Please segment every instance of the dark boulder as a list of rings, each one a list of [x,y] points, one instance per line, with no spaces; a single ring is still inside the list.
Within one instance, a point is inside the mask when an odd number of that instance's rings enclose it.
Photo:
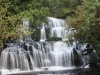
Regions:
[[[81,56],[75,49],[74,47],[73,52],[73,59],[72,57],[73,63],[72,62],[73,66],[78,67],[83,66],[84,63]]]

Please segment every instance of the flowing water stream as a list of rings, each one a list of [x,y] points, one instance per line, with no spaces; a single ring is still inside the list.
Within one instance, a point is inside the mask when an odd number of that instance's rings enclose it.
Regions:
[[[2,71],[5,72],[4,70],[9,70],[10,72],[15,70],[16,71],[24,71],[37,70],[41,70],[46,68],[46,69],[50,70],[71,69],[76,67],[75,60],[75,55],[79,56],[81,58],[77,58],[77,62],[79,62],[79,66],[78,64],[77,67],[82,67],[87,61],[84,59],[82,57],[80,53],[81,48],[83,48],[83,46],[80,46],[77,51],[76,49],[77,41],[76,43],[73,36],[75,33],[76,32],[72,30],[72,28],[69,29],[68,25],[64,20],[51,17],[48,17],[49,23],[47,26],[43,24],[43,25],[40,32],[41,36],[40,37],[40,41],[29,41],[25,42],[25,44],[21,46],[21,45],[14,43],[11,45],[10,43],[8,47],[3,50],[1,54],[0,65]],[[48,34],[45,30],[47,27],[50,28],[50,37],[58,37],[63,39],[59,41],[47,41],[46,34]],[[70,40],[72,41],[74,42],[70,42]],[[32,40],[30,37],[29,38]],[[27,24],[29,24],[28,22]],[[76,50],[73,50],[74,49]],[[88,60],[88,57],[87,58]]]

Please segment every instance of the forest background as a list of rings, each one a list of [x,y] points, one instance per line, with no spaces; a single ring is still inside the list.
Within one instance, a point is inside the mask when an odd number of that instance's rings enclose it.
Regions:
[[[77,32],[77,34],[75,36],[76,39],[83,42],[87,42],[92,44],[94,48],[95,49],[100,53],[100,19],[100,1],[98,0],[64,0],[0,0],[0,47],[3,47],[4,42],[8,41],[9,40],[16,40],[20,39],[20,35],[28,36],[26,35],[30,33],[26,30],[26,28],[23,29],[23,32],[20,31],[20,28],[22,28],[22,19],[25,18],[25,20],[29,21],[31,26],[31,28],[33,28],[38,25],[39,25],[44,22],[47,23],[48,23],[47,17],[50,17],[48,16],[64,19],[69,23],[70,27],[74,28]]]

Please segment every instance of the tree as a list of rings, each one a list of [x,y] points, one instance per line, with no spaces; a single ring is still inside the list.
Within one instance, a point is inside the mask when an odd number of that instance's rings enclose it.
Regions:
[[[99,15],[100,11],[100,8],[99,10],[100,6],[100,1],[98,0],[90,0],[92,1],[87,0],[83,0],[83,3],[81,5],[77,6],[76,15],[76,17],[74,18],[70,18],[68,19],[69,23],[71,26],[72,27],[74,27],[77,31],[76,38],[82,41],[91,43],[92,45],[93,43],[94,48],[100,53],[99,49],[100,51],[100,39],[99,41],[100,35],[100,30],[99,32],[100,26],[100,13]]]
[[[35,25],[42,23],[40,22],[46,22],[46,19],[49,13],[47,12],[49,11],[47,7],[44,7],[42,3],[37,1],[38,0],[27,0],[29,1],[25,0],[13,0],[15,1],[11,0],[0,0],[0,11],[1,9],[0,14],[0,46],[4,45],[3,44],[3,42],[5,42],[9,40],[19,39],[21,34],[20,33],[19,31],[18,33],[18,28],[19,30],[21,26],[22,28],[20,21],[21,23],[21,19],[24,18],[26,18],[24,19],[30,21],[32,28],[34,24]]]
[[[29,22],[31,26],[31,28],[35,28],[37,25],[41,25],[41,23],[48,23],[47,17],[50,16],[60,18],[66,18],[68,16],[72,16],[76,13],[74,13],[75,9],[75,7],[79,4],[81,0],[61,0],[63,1],[59,0],[0,0],[0,11],[1,9],[0,14],[0,46],[2,46],[2,43],[9,40],[19,39],[21,34],[24,32],[20,33],[18,29],[20,29],[22,27],[21,24],[21,19],[23,19],[23,18],[28,21],[29,21]]]
[[[44,7],[48,7],[50,12],[50,16],[51,16],[64,19],[69,16],[73,16],[74,15],[75,7],[81,3],[81,0],[80,1],[80,2],[77,0],[46,0],[42,3],[46,6]]]

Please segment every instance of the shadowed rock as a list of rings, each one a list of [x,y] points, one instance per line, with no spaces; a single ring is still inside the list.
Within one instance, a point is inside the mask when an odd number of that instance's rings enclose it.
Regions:
[[[82,58],[80,54],[79,56],[79,54],[75,49],[74,47],[73,52],[73,56],[74,54],[73,61],[73,65],[77,67],[79,67],[83,65],[84,64]]]

